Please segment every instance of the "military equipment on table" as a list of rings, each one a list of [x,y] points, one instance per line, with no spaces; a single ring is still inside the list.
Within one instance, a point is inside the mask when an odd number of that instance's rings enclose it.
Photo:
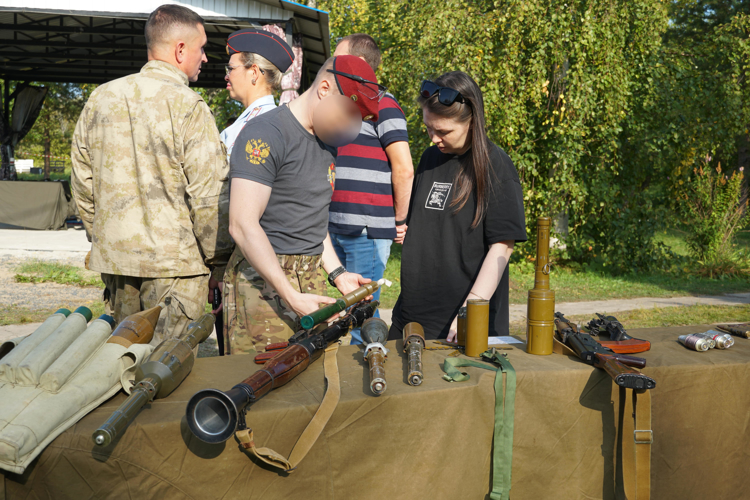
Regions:
[[[631,367],[644,368],[646,363],[645,359],[616,353],[595,341],[589,334],[581,332],[576,326],[566,320],[561,313],[555,313],[555,323],[559,340],[567,345],[583,361],[598,368],[605,370],[612,378],[618,386],[631,389],[651,389],[655,387],[655,381]]]
[[[300,319],[300,324],[303,329],[307,330],[311,329],[316,325],[326,320],[334,315],[363,300],[377,291],[384,280],[381,280],[377,282],[373,281],[337,299],[335,303],[327,305],[308,315],[304,316]]]
[[[709,349],[713,349],[716,348],[717,344],[716,340],[710,336],[703,333],[698,333],[694,334],[697,335],[705,339],[708,343],[708,345]]]
[[[370,389],[377,397],[386,391],[387,385],[384,364],[388,351],[385,346],[387,340],[389,329],[387,324],[381,318],[370,318],[363,323],[361,330],[361,335],[363,340],[367,344],[364,353],[364,358],[368,361],[370,377]]]
[[[187,329],[180,337],[167,339],[161,343],[138,369],[136,373],[136,383],[129,396],[101,427],[95,431],[92,437],[96,445],[108,446],[116,436],[122,432],[142,407],[153,400],[166,397],[174,391],[191,372],[195,358],[193,350],[198,344],[206,340],[212,332],[214,324],[214,315],[209,313],[188,325]]]
[[[151,342],[158,319],[162,308],[158,305],[147,310],[132,314],[123,319],[112,334],[107,343],[115,343],[127,348],[134,344],[147,344]]]
[[[483,352],[487,351],[488,347],[489,325],[489,301],[480,299],[467,300],[466,330],[465,349],[466,356],[473,357],[480,357]]]
[[[719,349],[728,349],[734,345],[734,340],[729,334],[713,330],[710,330],[701,334],[709,339],[715,343],[715,347]]]
[[[217,338],[217,346],[220,357],[225,355],[224,349],[223,324],[223,310],[215,315],[215,326]],[[222,303],[222,295],[221,291],[218,287],[213,290],[214,293],[213,298],[213,309],[215,310],[219,308]]]
[[[711,348],[711,344],[710,340],[706,337],[698,334],[692,334],[690,335],[682,335],[678,337],[678,341],[682,344],[689,349],[701,352],[707,351]]]
[[[411,322],[406,325],[403,330],[403,334],[404,350],[407,354],[407,380],[410,385],[417,386],[422,383],[423,377],[422,353],[425,346],[425,340],[423,328],[419,323]]]
[[[717,325],[717,329],[732,334],[730,335],[738,336],[746,338],[750,338],[750,323],[743,323],[745,324],[723,325]]]
[[[360,327],[364,321],[372,317],[379,304],[377,300],[357,305],[346,315],[326,328],[313,331],[299,341],[290,344],[267,362],[262,370],[256,372],[226,392],[215,389],[202,390],[193,395],[188,403],[186,413],[188,427],[195,436],[207,443],[218,443],[228,440],[237,430],[246,428],[245,413],[248,405],[255,402],[270,391],[287,383],[293,379],[319,357],[330,344],[337,341],[352,328]]]
[[[553,351],[555,292],[550,290],[549,277],[550,272],[549,255],[549,244],[551,220],[549,217],[539,217],[537,223],[537,251],[534,289],[528,291],[527,316],[527,353],[542,355],[550,355]]]
[[[600,344],[618,353],[624,354],[644,352],[649,350],[651,345],[649,341],[634,338],[628,335],[622,324],[613,316],[605,316],[596,312],[598,318],[592,319],[587,325],[590,335],[597,337],[605,334],[609,336],[609,342],[601,339],[597,340]]]

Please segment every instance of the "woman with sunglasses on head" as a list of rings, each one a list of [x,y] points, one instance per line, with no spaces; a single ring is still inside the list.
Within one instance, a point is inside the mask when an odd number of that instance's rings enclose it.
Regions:
[[[455,341],[458,311],[470,299],[488,300],[490,304],[489,335],[509,335],[509,283],[507,267],[515,243],[527,240],[522,190],[516,169],[507,154],[487,138],[482,94],[476,82],[464,72],[455,71],[444,74],[434,81],[423,80],[418,100],[423,112],[423,120],[433,145],[423,153],[415,177],[407,223],[408,229],[402,251],[401,272],[401,293],[393,311],[390,339],[400,338],[403,327],[410,322],[419,322],[423,327],[427,338]]]
[[[273,92],[280,90],[282,77],[294,61],[293,49],[280,37],[264,30],[244,29],[231,33],[227,40],[227,53],[231,56],[226,68],[225,80],[230,97],[242,103],[245,109],[235,122],[221,132],[221,138],[227,149],[227,155],[230,156],[238,135],[247,122],[253,118],[276,108]]]

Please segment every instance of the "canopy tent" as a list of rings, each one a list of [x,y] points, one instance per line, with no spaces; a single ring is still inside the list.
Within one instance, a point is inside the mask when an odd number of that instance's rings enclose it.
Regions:
[[[162,0],[132,0],[109,5],[93,0],[0,0],[0,78],[12,80],[84,83],[103,83],[138,71],[146,60],[144,25],[150,13],[163,3],[176,3],[191,8],[205,19],[208,42],[206,49],[208,63],[204,65],[197,86],[213,88],[224,87],[224,65],[228,58],[225,50],[227,34],[242,28],[278,24],[285,30],[291,46],[293,34],[301,34],[304,70],[303,79],[314,75],[330,53],[328,16],[326,12],[285,0],[184,0],[175,2]]]
[[[190,8],[203,17],[208,40],[205,50],[209,61],[203,65],[197,87],[224,88],[224,66],[228,60],[225,47],[227,35],[236,30],[249,27],[263,27],[280,35],[285,34],[296,55],[301,55],[301,69],[297,62],[284,79],[282,101],[292,100],[295,90],[311,81],[330,53],[328,13],[286,0],[132,0],[109,5],[91,0],[0,0],[0,76],[5,82],[0,111],[0,139],[2,158],[0,180],[10,178],[10,160],[13,156],[12,125],[17,119],[10,117],[10,102],[15,96],[8,93],[9,81],[36,82],[104,83],[139,71],[147,59],[144,32],[145,23],[150,13],[163,3],[176,3]],[[32,126],[36,116],[23,125]]]

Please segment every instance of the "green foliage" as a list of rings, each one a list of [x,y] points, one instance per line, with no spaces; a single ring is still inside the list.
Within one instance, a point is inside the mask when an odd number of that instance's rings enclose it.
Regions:
[[[104,285],[99,276],[99,274],[88,271],[79,267],[55,262],[35,261],[31,261],[21,264],[16,270],[15,281],[21,283],[41,283],[48,282],[66,285],[74,285],[82,287],[95,287],[104,288]]]
[[[217,89],[195,88],[193,89],[200,94],[208,105],[215,117],[218,130],[222,131],[230,124],[239,117],[243,110],[241,103],[233,100],[229,98],[229,94],[227,89]]]
[[[332,0],[320,3],[331,12],[333,37],[358,31],[371,33],[380,43],[384,61],[378,75],[400,101],[406,114],[415,160],[429,144],[415,99],[420,80],[455,69],[469,73],[483,89],[489,137],[509,153],[518,170],[523,185],[530,237],[533,241],[536,216],[567,214],[573,248],[570,258],[593,258],[594,253],[610,267],[617,268],[620,257],[614,246],[629,247],[629,254],[644,253],[625,267],[651,265],[655,246],[649,243],[655,226],[638,223],[646,197],[643,193],[647,169],[633,165],[623,157],[623,133],[633,112],[642,107],[643,68],[657,55],[661,44],[660,35],[668,26],[664,4],[651,0],[601,2],[493,1],[449,0],[437,3],[424,0],[410,1],[353,2]],[[642,234],[628,237],[628,228],[638,228]],[[533,243],[518,251],[533,254]],[[593,253],[580,251],[592,245]],[[620,240],[612,240],[613,228]]]
[[[325,0],[318,6],[330,11],[332,39],[357,31],[372,34],[382,47],[383,62],[377,76],[400,101],[406,114],[415,161],[429,144],[415,99],[420,80],[455,69],[469,73],[483,89],[489,137],[511,155],[523,183],[530,242],[517,246],[515,262],[534,255],[535,217],[549,215],[566,218],[569,234],[561,234],[567,249],[558,256],[620,273],[666,268],[675,258],[653,235],[674,220],[667,215],[678,209],[674,200],[698,153],[707,151],[737,163],[742,139],[750,156],[748,90],[750,39],[747,2],[724,0],[679,0],[671,3],[654,0],[618,0],[603,2],[533,0],[447,0],[443,2],[390,0]]]
[[[34,158],[36,166],[43,165],[43,159],[45,139],[48,135],[50,142],[50,155],[69,158],[72,136],[79,116],[89,96],[97,86],[92,84],[54,83],[35,82],[31,84],[46,87],[48,91],[40,115],[29,132],[16,147],[16,158]],[[11,84],[10,92],[14,90],[16,84]],[[0,80],[5,85],[5,81]]]
[[[746,217],[747,202],[740,202],[743,172],[733,172],[730,176],[722,172],[720,163],[714,170],[707,160],[703,164],[695,168],[692,175],[684,185],[681,194],[681,202],[683,220],[689,232],[686,240],[691,253],[695,258],[705,261],[732,254],[735,234],[740,230]]]

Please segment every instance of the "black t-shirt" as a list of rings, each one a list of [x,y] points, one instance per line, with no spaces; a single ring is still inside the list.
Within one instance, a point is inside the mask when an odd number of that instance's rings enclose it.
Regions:
[[[335,178],[335,150],[327,146],[302,126],[287,106],[283,105],[249,121],[237,136],[230,160],[230,178],[245,178],[273,188],[260,223],[276,253],[287,255],[321,255],[328,228],[328,214]]]
[[[400,332],[408,322],[418,322],[423,326],[426,338],[446,338],[452,321],[471,289],[491,244],[509,240],[520,242],[527,240],[522,190],[516,169],[507,154],[494,144],[490,144],[490,157],[493,171],[489,205],[484,218],[476,228],[471,229],[476,207],[476,199],[473,192],[463,209],[457,213],[450,205],[456,190],[455,181],[462,157],[441,153],[435,145],[425,151],[420,161],[413,186],[408,219],[408,229],[402,252],[401,271],[401,293],[393,312],[393,326]],[[490,302],[489,332],[491,336],[509,334],[509,273],[507,267]]]

